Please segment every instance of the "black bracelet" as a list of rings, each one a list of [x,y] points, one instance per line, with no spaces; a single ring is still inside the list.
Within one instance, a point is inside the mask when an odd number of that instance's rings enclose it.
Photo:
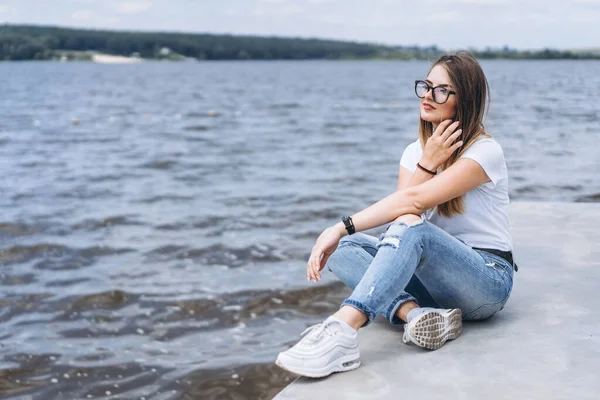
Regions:
[[[349,235],[351,235],[355,233],[355,227],[353,223],[352,218],[349,216],[345,216],[341,218]]]
[[[431,171],[425,168],[418,162],[417,165],[419,168],[428,173],[432,175],[436,175],[437,173],[438,172]]]

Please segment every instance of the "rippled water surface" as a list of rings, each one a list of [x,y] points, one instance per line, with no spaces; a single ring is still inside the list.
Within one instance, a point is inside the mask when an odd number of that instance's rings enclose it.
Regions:
[[[0,63],[0,160],[3,174],[0,183],[0,345],[0,393],[4,398],[61,399],[112,398],[117,399],[270,398],[294,377],[271,364],[277,353],[297,341],[300,331],[336,310],[347,292],[329,273],[316,285],[305,281],[305,261],[319,232],[343,215],[356,212],[395,190],[399,159],[405,146],[417,138],[417,100],[413,91],[413,80],[424,77],[429,65],[424,62],[272,62],[148,63],[137,65],[100,65],[88,63]],[[600,111],[598,104],[600,62],[492,61],[482,63],[490,81],[492,101],[487,127],[504,148],[508,166],[511,200],[598,201],[600,186],[597,176]]]

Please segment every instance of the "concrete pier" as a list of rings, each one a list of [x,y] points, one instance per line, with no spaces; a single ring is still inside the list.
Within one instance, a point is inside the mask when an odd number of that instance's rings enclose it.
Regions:
[[[359,331],[362,366],[353,371],[333,374],[323,379],[299,378],[277,395],[275,399],[417,399],[422,400],[449,399],[600,399],[600,203],[564,203],[516,202],[509,205],[515,259],[520,269],[515,275],[513,291],[505,309],[487,321],[465,323],[462,336],[436,351],[429,351],[401,342],[403,328],[392,326],[379,316],[371,326]]]

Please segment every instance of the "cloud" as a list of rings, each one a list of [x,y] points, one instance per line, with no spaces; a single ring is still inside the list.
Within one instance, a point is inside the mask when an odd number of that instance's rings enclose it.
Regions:
[[[507,5],[508,2],[505,0],[454,0],[449,2],[452,3],[467,5],[495,5],[493,4],[502,5]]]
[[[426,21],[435,22],[446,22],[455,21],[459,18],[459,14],[455,11],[448,11],[450,12],[445,12],[434,14],[431,15],[425,18]]]
[[[5,14],[3,13],[9,14],[7,13],[12,13],[14,14],[19,12],[14,8],[8,6],[2,5],[0,5],[0,14]]]
[[[117,3],[115,6],[116,11],[122,14],[135,14],[144,12],[152,8],[153,2],[125,2],[123,3]]]
[[[263,17],[284,17],[302,13],[304,9],[296,4],[290,3],[286,3],[282,1],[277,2],[273,2],[273,0],[269,0],[269,3],[265,3],[263,2],[259,3],[252,13],[254,16]]]
[[[115,25],[119,23],[120,22],[120,18],[118,17],[111,17],[113,18],[109,18],[105,21],[107,25]]]
[[[85,21],[90,20],[93,14],[90,10],[80,10],[72,13],[71,18],[72,20],[79,21]]]
[[[442,48],[458,48],[508,45],[517,48],[542,48],[546,47],[569,48],[598,47],[600,32],[600,0],[529,0],[525,2],[518,0],[319,0],[127,0],[60,0],[56,1],[28,0],[0,0],[0,22],[17,23],[77,25],[83,27],[117,26],[129,30],[166,30],[263,35],[316,37],[403,45],[407,44],[438,45]],[[18,4],[40,3],[34,12],[17,11]]]
[[[324,14],[309,16],[309,19],[316,22],[331,26],[346,27],[352,30],[363,29],[373,29],[380,30],[386,28],[393,28],[398,26],[400,20],[391,19],[381,13],[373,13],[349,18],[343,15],[329,14]],[[408,24],[412,22],[410,21],[402,21],[403,26],[408,26]]]

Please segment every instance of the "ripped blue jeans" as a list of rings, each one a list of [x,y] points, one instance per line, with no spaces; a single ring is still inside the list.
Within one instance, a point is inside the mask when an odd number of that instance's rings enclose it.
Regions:
[[[459,308],[463,311],[463,319],[472,320],[488,318],[503,308],[511,293],[513,282],[513,266],[501,257],[484,251],[474,249],[427,220],[409,224],[393,221],[379,239],[362,233],[344,236],[325,266],[354,291],[342,304],[352,306],[367,315],[368,319],[363,326],[370,324],[377,314],[382,314],[392,325],[405,323],[395,314],[404,302],[414,301],[422,307]]]

